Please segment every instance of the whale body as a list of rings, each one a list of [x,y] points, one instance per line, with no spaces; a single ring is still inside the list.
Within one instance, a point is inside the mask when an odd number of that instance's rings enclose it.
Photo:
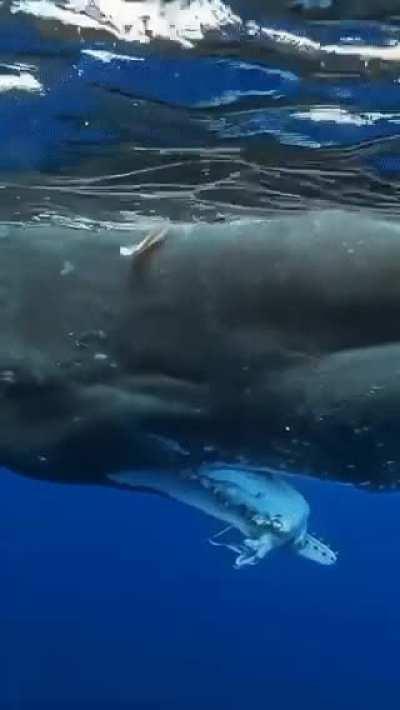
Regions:
[[[0,465],[31,477],[67,483],[94,484],[154,490],[204,508],[204,489],[209,488],[206,511],[226,522],[226,508],[233,526],[245,536],[245,543],[235,547],[239,560],[253,560],[288,542],[316,561],[335,561],[328,547],[308,546],[305,507],[300,535],[297,522],[286,537],[271,538],[275,516],[269,513],[278,500],[283,520],[289,520],[295,495],[286,484],[287,503],[282,502],[282,476],[306,475],[380,489],[397,488],[400,475],[400,230],[397,223],[337,210],[219,224],[147,224],[128,231],[70,229],[52,226],[3,226],[0,238]],[[216,481],[216,471],[230,470],[229,476]],[[262,488],[270,482],[265,508]],[[254,494],[254,480],[259,481],[259,496]],[[188,494],[187,481],[197,481]],[[263,523],[255,535],[256,519]]]
[[[400,231],[397,225],[364,215],[332,211],[224,224],[167,225],[165,237],[138,254],[133,251],[149,231],[148,226],[131,232],[75,230],[50,226],[3,227],[0,244],[0,465],[40,477],[59,480],[98,481],[117,470],[158,468],[175,470],[217,461],[244,462],[291,474],[300,474],[377,487],[395,487],[399,481],[400,326]]]

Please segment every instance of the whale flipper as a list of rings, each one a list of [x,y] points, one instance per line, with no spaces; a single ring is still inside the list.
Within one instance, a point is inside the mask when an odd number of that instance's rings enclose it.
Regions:
[[[312,535],[306,534],[300,543],[295,544],[296,553],[301,556],[323,565],[331,565],[336,563],[337,559],[337,554],[333,551],[324,543]]]

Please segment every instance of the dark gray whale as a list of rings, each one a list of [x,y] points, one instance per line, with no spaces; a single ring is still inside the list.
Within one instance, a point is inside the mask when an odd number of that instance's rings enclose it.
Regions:
[[[55,227],[2,227],[0,254],[0,465],[37,477],[76,482],[104,482],[107,475],[126,469],[193,470],[206,463],[243,464],[378,487],[397,487],[400,475],[400,230],[396,224],[357,214],[332,211],[221,225],[169,226],[163,239],[134,255],[130,247],[142,241],[149,229],[138,228],[135,233],[106,230],[96,232]]]

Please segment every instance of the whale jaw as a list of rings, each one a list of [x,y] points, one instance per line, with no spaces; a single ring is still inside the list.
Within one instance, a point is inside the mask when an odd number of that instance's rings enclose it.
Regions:
[[[336,556],[328,546],[307,533],[309,505],[301,494],[279,475],[270,472],[231,466],[204,466],[197,472],[188,472],[179,474],[151,471],[122,472],[109,475],[109,479],[114,483],[135,489],[146,487],[194,507],[225,523],[225,529],[210,538],[209,542],[214,546],[226,548],[235,553],[234,568],[239,569],[257,564],[276,548],[288,548],[301,556],[323,565],[330,565],[336,563]],[[225,535],[233,530],[239,535],[239,540],[228,541]]]

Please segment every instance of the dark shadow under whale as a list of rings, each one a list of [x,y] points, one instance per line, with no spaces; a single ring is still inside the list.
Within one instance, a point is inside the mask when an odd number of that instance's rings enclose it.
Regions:
[[[146,471],[158,476],[196,478],[197,472],[225,467],[265,472],[266,477],[284,474],[316,476],[374,488],[396,488],[400,477],[400,229],[396,223],[379,220],[366,214],[337,211],[321,212],[212,225],[206,224],[146,226],[129,231],[71,229],[54,226],[3,226],[0,238],[0,465],[32,477],[67,482],[131,486],[137,472],[137,487],[156,489]],[[221,491],[213,473],[213,492]]]

